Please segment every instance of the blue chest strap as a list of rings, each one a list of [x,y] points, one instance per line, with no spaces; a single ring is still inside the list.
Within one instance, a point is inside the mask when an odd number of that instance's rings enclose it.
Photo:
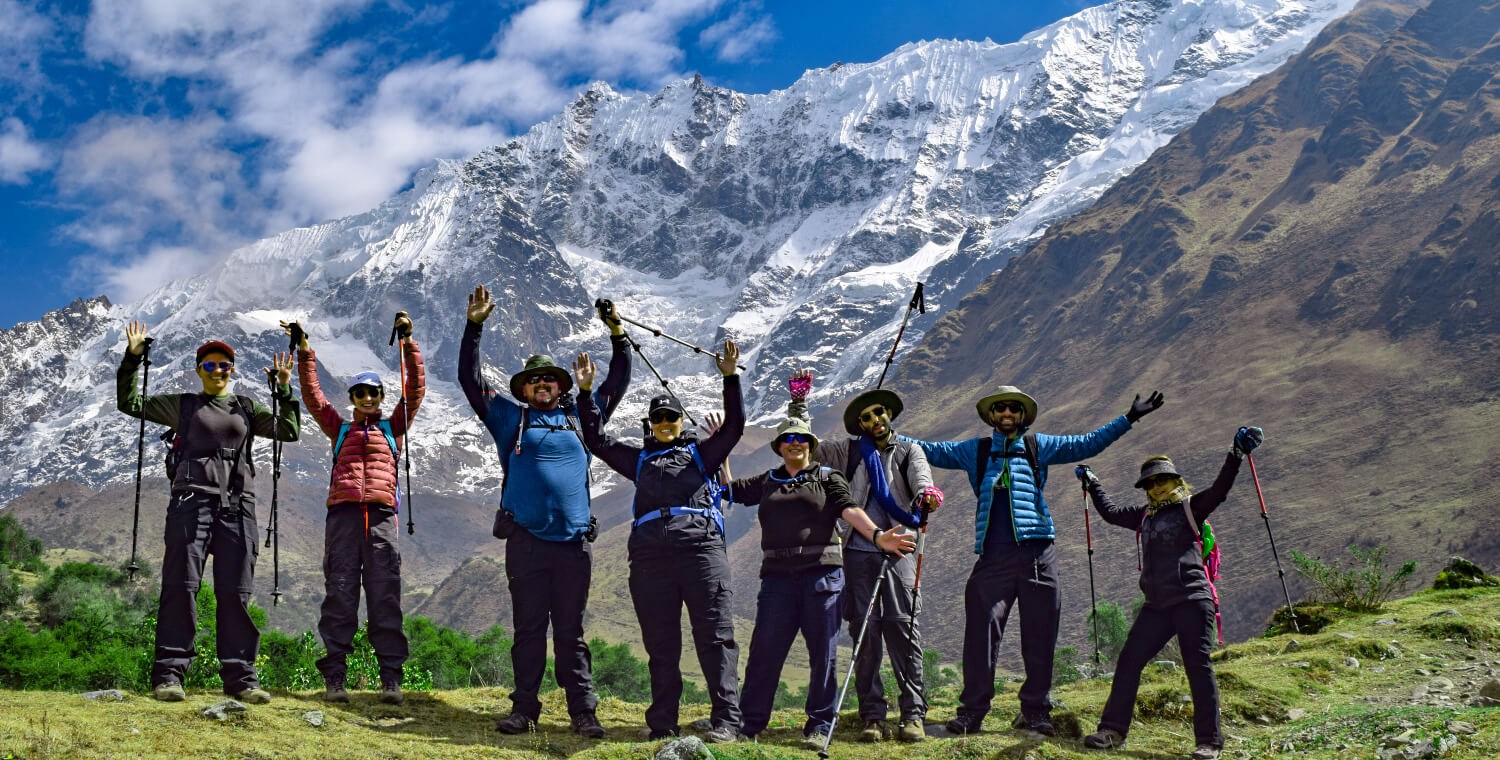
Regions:
[[[702,461],[695,443],[690,443],[684,446],[647,452],[643,450],[638,460],[636,471],[636,481],[639,482],[642,469],[648,459],[683,450],[689,453],[708,486],[711,506],[706,508],[683,506],[664,507],[650,512],[636,519],[632,524],[637,527],[656,519],[672,516],[689,514],[712,517],[719,529],[720,533],[724,535],[724,517],[718,506],[721,499],[729,500],[732,496],[728,487],[720,483],[717,478],[709,475]]]

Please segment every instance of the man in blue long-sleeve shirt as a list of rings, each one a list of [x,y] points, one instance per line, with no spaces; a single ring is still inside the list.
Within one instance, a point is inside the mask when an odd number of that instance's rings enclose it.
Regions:
[[[583,616],[591,579],[591,517],[588,474],[589,456],[584,446],[569,391],[574,384],[570,375],[546,356],[532,356],[509,383],[514,402],[491,387],[481,376],[479,350],[482,327],[494,307],[489,291],[481,285],[469,296],[459,362],[459,381],[470,404],[497,443],[505,476],[501,499],[502,507],[514,517],[515,529],[506,541],[506,569],[513,606],[514,638],[511,653],[516,683],[511,714],[497,722],[496,730],[511,734],[525,733],[538,722],[541,707],[538,697],[546,662],[546,631],[552,623],[556,681],[566,694],[573,730],[588,739],[606,735],[596,716],[597,697],[592,685],[590,655],[583,633]],[[604,417],[609,417],[630,381],[630,362],[624,333],[611,305],[600,317],[610,329],[613,352],[607,379],[594,394]]]
[[[994,672],[1004,628],[1013,605],[1020,605],[1021,651],[1027,677],[1020,690],[1021,714],[1012,725],[1050,736],[1055,733],[1050,720],[1050,688],[1060,613],[1060,594],[1053,547],[1054,525],[1043,496],[1048,466],[1079,461],[1095,456],[1130,429],[1134,421],[1161,406],[1163,395],[1154,392],[1143,402],[1138,395],[1129,411],[1099,429],[1085,435],[1059,436],[1026,433],[1037,416],[1037,401],[1014,386],[1003,386],[975,404],[981,419],[995,430],[989,437],[952,442],[918,442],[932,467],[965,470],[977,497],[974,552],[979,555],[965,588],[965,632],[963,650],[963,684],[957,716],[946,725],[955,734],[977,733],[994,697]]]

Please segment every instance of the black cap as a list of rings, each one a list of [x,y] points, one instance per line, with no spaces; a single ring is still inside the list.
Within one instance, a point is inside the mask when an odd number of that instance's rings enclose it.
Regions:
[[[648,415],[648,419],[655,416],[656,412],[664,409],[674,411],[680,416],[684,414],[682,406],[678,403],[676,399],[669,395],[661,395],[653,398],[650,403]]]

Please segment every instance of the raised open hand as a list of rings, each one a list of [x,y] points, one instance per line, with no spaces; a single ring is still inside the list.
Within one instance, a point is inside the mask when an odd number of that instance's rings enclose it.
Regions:
[[[709,412],[706,416],[705,420],[702,426],[703,431],[709,436],[713,435],[723,426],[723,415],[718,412]]]
[[[482,324],[490,315],[495,305],[487,288],[481,285],[476,287],[473,293],[468,296],[468,304],[466,312],[468,320],[477,324]]]
[[[140,321],[133,321],[128,324],[126,331],[127,343],[127,350],[133,355],[143,355],[150,340],[147,336],[146,325]]]
[[[1134,424],[1137,420],[1161,407],[1164,402],[1164,395],[1159,391],[1152,391],[1143,402],[1139,394],[1136,395],[1130,410],[1126,414],[1127,419]]]
[[[737,368],[737,364],[740,354],[739,350],[732,340],[725,340],[721,354],[716,358],[715,362],[722,374],[726,377],[736,374]]]
[[[813,380],[813,374],[811,369],[805,368],[793,374],[788,380],[788,387],[792,400],[805,400],[811,389]]]
[[[574,371],[574,377],[580,390],[590,392],[596,376],[596,367],[587,353],[580,353],[575,360],[573,367]]]
[[[293,359],[289,352],[273,354],[273,367],[263,368],[269,380],[274,377],[277,386],[290,385],[291,370],[293,366]]]

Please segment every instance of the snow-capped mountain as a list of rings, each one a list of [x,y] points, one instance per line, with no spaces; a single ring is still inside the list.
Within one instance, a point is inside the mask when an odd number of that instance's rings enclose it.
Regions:
[[[510,142],[463,161],[440,161],[418,174],[411,189],[366,214],[286,232],[231,253],[207,276],[170,282],[137,303],[81,302],[0,334],[0,501],[61,478],[96,486],[132,477],[136,428],[114,409],[114,376],[128,320],[144,320],[156,338],[151,388],[162,392],[192,389],[191,350],[206,338],[226,339],[240,351],[241,387],[265,397],[259,370],[284,343],[277,321],[296,318],[307,325],[331,394],[354,372],[377,367],[395,378],[395,350],[385,344],[395,310],[411,312],[428,367],[428,394],[412,441],[421,490],[481,495],[499,485],[492,445],[457,389],[456,366],[466,293],[482,282],[498,296],[499,308],[487,325],[484,348],[497,387],[531,352],[566,357],[607,346],[589,307],[595,297],[612,298],[624,315],[705,347],[729,337],[742,344],[751,418],[775,417],[783,398],[774,389],[793,367],[814,367],[824,403],[875,382],[915,282],[926,281],[929,309],[955,302],[1055,221],[1082,209],[1216,101],[1284,62],[1355,0],[1124,0],[1082,11],[1012,43],[937,41],[908,44],[878,61],[809,71],[789,88],[765,94],[741,94],[692,78],[651,94],[624,94],[596,82],[556,117]],[[634,328],[643,350],[692,410],[716,407],[716,375],[705,358]],[[302,445],[288,446],[291,473],[326,473],[324,441],[310,429]],[[639,362],[620,426],[660,387]],[[912,319],[902,346],[916,345],[931,316]]]

